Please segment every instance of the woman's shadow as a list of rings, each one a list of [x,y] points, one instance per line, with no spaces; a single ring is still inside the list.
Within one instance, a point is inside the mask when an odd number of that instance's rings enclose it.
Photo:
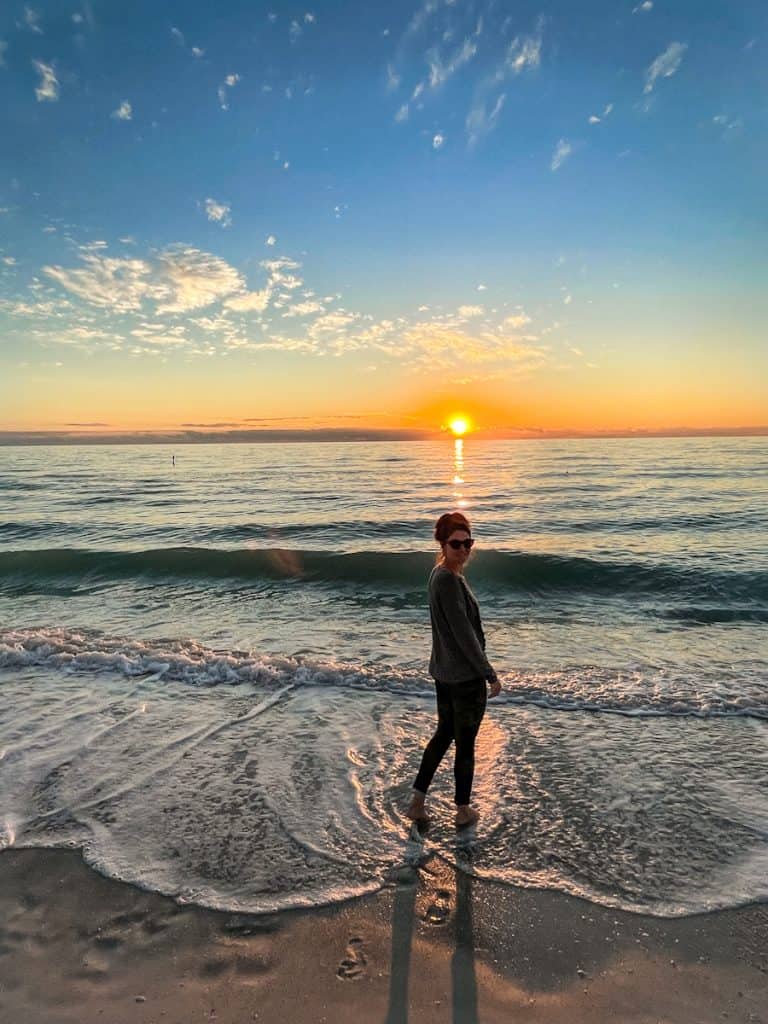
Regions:
[[[454,945],[451,964],[452,1000],[452,1024],[478,1024],[477,1001],[477,986],[475,972],[473,916],[472,909],[473,877],[459,866],[471,860],[472,847],[465,839],[456,848],[455,886]],[[416,867],[404,868],[395,891],[392,926],[392,946],[389,1003],[385,1024],[408,1024],[408,993],[412,940],[419,875]],[[417,841],[412,830],[409,845]]]

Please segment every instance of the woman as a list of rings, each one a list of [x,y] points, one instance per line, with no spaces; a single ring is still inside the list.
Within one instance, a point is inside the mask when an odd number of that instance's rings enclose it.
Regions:
[[[469,558],[473,542],[469,520],[460,512],[442,514],[436,523],[434,535],[442,550],[429,578],[428,591],[433,643],[429,671],[435,681],[438,718],[437,728],[423,754],[420,770],[413,784],[413,795],[406,812],[407,816],[418,823],[427,823],[425,797],[435,772],[451,742],[455,742],[454,774],[455,778],[456,827],[465,827],[477,821],[479,814],[470,804],[474,767],[475,740],[486,708],[486,685],[490,686],[490,696],[495,697],[502,690],[496,674],[485,656],[485,641],[477,601],[464,580],[463,569]]]

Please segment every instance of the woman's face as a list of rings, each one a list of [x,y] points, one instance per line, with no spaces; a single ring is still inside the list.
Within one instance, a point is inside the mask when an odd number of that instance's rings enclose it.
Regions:
[[[442,548],[444,556],[445,564],[448,568],[455,572],[460,571],[470,557],[471,545],[468,547],[465,542],[470,540],[470,535],[465,529],[456,529],[450,535],[446,542],[443,543]]]

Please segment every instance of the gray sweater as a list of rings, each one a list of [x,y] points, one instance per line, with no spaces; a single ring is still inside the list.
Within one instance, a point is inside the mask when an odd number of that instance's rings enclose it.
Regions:
[[[432,628],[432,651],[428,670],[433,678],[443,683],[455,683],[477,678],[494,677],[495,673],[485,655],[485,641],[477,602],[463,577],[455,574],[443,565],[438,565],[432,570],[428,585],[430,615]]]

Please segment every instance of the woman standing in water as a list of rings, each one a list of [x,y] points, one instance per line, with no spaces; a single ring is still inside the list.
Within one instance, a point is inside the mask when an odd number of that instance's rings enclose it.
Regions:
[[[456,827],[465,827],[477,821],[479,814],[470,804],[474,767],[475,740],[485,711],[488,685],[491,698],[499,694],[501,687],[495,672],[485,655],[485,642],[478,605],[462,574],[474,543],[468,519],[460,511],[443,514],[436,523],[434,535],[441,548],[437,563],[431,573],[428,586],[432,637],[432,651],[428,670],[435,681],[438,719],[437,727],[423,754],[421,766],[413,785],[413,795],[406,812],[407,816],[418,823],[427,823],[425,796],[437,768],[451,743],[455,742],[454,774],[455,778]]]

